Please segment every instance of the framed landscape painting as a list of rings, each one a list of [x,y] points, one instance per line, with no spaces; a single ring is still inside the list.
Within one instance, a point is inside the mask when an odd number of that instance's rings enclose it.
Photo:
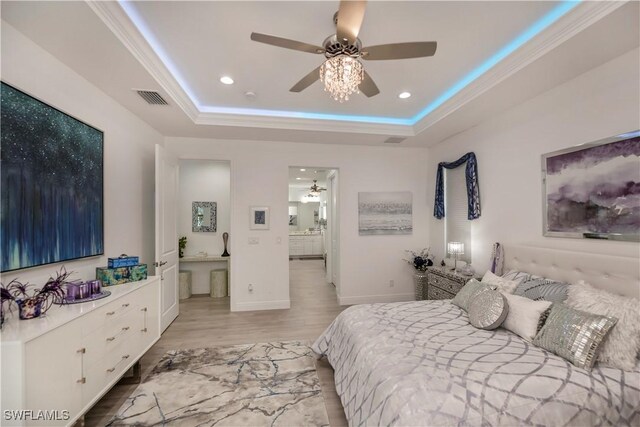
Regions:
[[[1,205],[0,222],[0,270],[3,272],[104,254],[103,217],[103,132],[9,85],[1,82],[1,121],[2,125],[0,163],[2,188],[0,196]]]
[[[586,238],[640,241],[640,130],[622,135],[542,155],[543,185],[543,232],[545,236]]]
[[[359,226],[359,235],[395,235],[412,234],[412,192],[358,192]]]

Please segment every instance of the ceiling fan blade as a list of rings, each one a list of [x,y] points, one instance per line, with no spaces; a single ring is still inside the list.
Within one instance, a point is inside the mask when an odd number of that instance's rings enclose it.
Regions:
[[[320,66],[313,70],[304,77],[293,86],[290,90],[292,92],[300,92],[308,87],[321,77],[319,72]]]
[[[274,36],[252,32],[251,35],[251,40],[275,46],[294,50],[317,54],[324,53],[325,49],[321,47],[302,42]]]
[[[364,17],[366,6],[366,1],[362,0],[341,0],[337,17],[337,39],[343,43],[346,38],[346,44],[354,44],[358,36]]]
[[[364,75],[364,80],[360,83],[359,88],[360,92],[361,92],[368,97],[372,97],[380,93],[378,88],[373,80],[365,70]]]
[[[379,45],[362,48],[363,54],[362,58],[366,60],[384,60],[403,59],[425,57],[432,56],[435,54],[437,47],[437,42],[433,41],[427,42],[413,42]]]

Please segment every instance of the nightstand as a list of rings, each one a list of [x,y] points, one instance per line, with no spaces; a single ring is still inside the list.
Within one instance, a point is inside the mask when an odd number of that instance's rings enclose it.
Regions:
[[[426,296],[428,300],[453,299],[458,292],[473,276],[465,276],[455,272],[449,268],[435,267],[431,267],[427,269],[427,289]]]

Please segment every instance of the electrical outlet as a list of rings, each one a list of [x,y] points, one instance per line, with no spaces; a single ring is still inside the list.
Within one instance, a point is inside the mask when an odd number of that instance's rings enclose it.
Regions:
[[[389,287],[393,287],[395,286],[395,282],[394,280],[390,280],[389,283]]]
[[[258,245],[259,243],[259,238],[257,237],[249,237],[248,241],[249,245]]]
[[[250,284],[248,286],[248,291],[249,293],[253,293],[253,286],[254,285]]]

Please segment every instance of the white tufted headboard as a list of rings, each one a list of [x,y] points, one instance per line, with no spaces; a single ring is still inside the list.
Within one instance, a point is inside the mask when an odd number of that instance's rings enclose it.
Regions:
[[[616,294],[640,298],[640,258],[636,258],[612,256],[545,248],[521,246],[504,246],[504,273],[512,269],[526,272],[548,278],[573,284],[580,280],[584,280],[595,287],[607,290]]]

